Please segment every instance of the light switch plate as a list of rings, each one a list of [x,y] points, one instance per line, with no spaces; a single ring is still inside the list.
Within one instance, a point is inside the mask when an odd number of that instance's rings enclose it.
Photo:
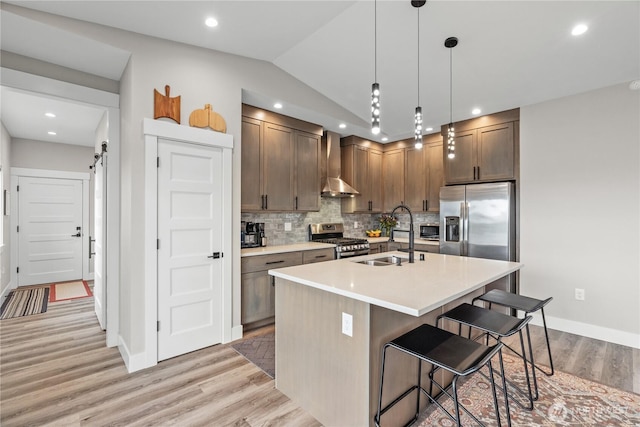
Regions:
[[[287,231],[291,231],[292,229],[292,224],[289,222],[285,222],[284,225],[284,230]]]
[[[353,335],[353,316],[349,314],[342,312],[342,333],[348,336],[352,337]]]

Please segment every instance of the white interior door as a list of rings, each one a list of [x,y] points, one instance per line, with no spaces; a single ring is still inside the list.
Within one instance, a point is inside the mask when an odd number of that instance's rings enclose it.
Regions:
[[[106,286],[106,210],[106,187],[107,183],[106,179],[107,157],[106,152],[103,152],[101,160],[95,164],[94,189],[94,227],[95,239],[93,244],[94,270],[94,302],[96,316],[102,329],[106,330],[106,318],[107,314],[106,307],[107,303]]]
[[[81,180],[56,178],[18,177],[18,200],[19,206],[18,217],[18,286],[83,279],[82,241],[83,207],[83,192]]]
[[[222,227],[227,225],[222,224],[222,149],[158,139],[158,235],[159,239],[158,258],[158,361],[222,342],[222,320],[223,302],[222,295],[223,275],[222,250],[223,244]]]

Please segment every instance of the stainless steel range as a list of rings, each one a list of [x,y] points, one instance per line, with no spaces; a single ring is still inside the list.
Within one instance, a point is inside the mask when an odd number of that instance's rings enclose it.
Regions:
[[[336,259],[365,255],[369,254],[369,242],[363,238],[351,238],[343,236],[345,226],[341,223],[326,223],[322,224],[309,224],[309,241],[323,243],[328,243],[336,245],[335,251]]]

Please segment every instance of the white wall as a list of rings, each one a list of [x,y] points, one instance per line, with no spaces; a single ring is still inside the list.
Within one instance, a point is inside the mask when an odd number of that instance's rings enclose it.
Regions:
[[[521,260],[525,265],[521,273],[521,293],[541,298],[550,296],[554,298],[546,311],[550,327],[587,336],[640,348],[640,91],[630,91],[626,83],[619,85],[521,108]],[[585,301],[574,300],[574,288],[585,289]]]
[[[3,225],[2,242],[0,242],[0,302],[2,302],[2,296],[8,294],[10,282],[10,253],[11,255],[10,245],[11,241],[10,230],[11,216],[3,216]],[[11,144],[11,138],[3,123],[0,122],[0,165],[2,169],[2,188],[0,188],[0,197],[2,197],[4,189],[10,192]],[[4,215],[1,211],[0,215]]]

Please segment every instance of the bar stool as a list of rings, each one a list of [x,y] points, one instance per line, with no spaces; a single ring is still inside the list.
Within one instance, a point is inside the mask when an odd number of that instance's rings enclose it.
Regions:
[[[464,303],[438,316],[436,322],[437,327],[441,319],[446,319],[458,323],[458,334],[462,335],[462,326],[464,325],[469,327],[468,335],[471,339],[472,331],[472,327],[483,332],[475,339],[486,336],[486,344],[488,345],[490,336],[497,341],[501,343],[502,338],[511,336],[518,333],[520,341],[522,354],[525,354],[525,347],[523,335],[523,329],[532,319],[531,315],[521,319],[466,303]],[[526,406],[512,395],[514,402],[524,409],[532,410],[537,396],[534,399],[529,372],[529,367],[526,358],[522,356],[526,380],[527,388],[526,392],[521,389],[510,381],[506,380],[504,371],[501,371],[501,375],[511,386],[511,388],[516,390],[528,399],[528,406]],[[507,411],[509,410],[508,399],[508,394],[505,390],[505,404]],[[531,343],[529,339],[529,352],[532,358]],[[531,373],[535,376],[535,371]]]
[[[544,330],[550,365],[550,372],[544,370],[535,364],[532,357],[531,364],[538,370],[548,376],[554,375],[554,369],[547,327],[544,308],[553,298],[551,297],[541,300],[496,289],[494,289],[478,297],[474,298],[473,303],[477,300],[483,301],[489,303],[488,308],[491,309],[492,304],[496,304],[525,312],[525,316],[540,310],[543,322]],[[534,375],[534,382],[536,382],[536,394],[537,392],[537,382]],[[527,333],[529,336],[529,327],[527,324]],[[516,353],[511,347],[507,346],[508,348]]]
[[[489,370],[495,410],[497,421],[500,426],[500,417],[497,400],[496,388],[493,378],[493,369],[491,363],[491,358],[500,353],[500,370],[504,369],[500,350],[504,344],[499,342],[492,346],[487,346],[427,324],[424,324],[383,345],[382,353],[380,383],[377,412],[373,420],[376,426],[380,427],[380,419],[383,414],[406,397],[413,391],[417,389],[416,413],[413,419],[406,425],[410,425],[418,419],[420,404],[420,394],[424,393],[430,401],[447,414],[457,425],[461,427],[460,410],[464,411],[480,425],[484,425],[459,402],[457,394],[457,384],[458,378],[470,375],[487,365]],[[387,348],[393,348],[418,359],[418,370],[417,383],[398,396],[382,409],[382,396]],[[430,373],[431,386],[435,383],[440,390],[454,401],[455,416],[447,410],[421,386],[422,360],[433,365],[432,373],[436,370],[441,368],[453,374],[453,379],[451,384],[452,394],[447,391],[448,387],[444,387],[436,382]],[[506,390],[506,383],[502,383]]]

